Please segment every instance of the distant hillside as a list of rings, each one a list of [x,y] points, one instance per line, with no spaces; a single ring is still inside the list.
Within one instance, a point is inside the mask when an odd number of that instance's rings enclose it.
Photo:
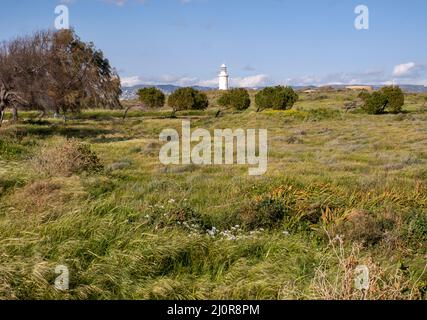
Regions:
[[[140,84],[142,85],[138,85],[130,87],[123,87],[122,90],[123,92],[121,97],[123,100],[127,100],[134,99],[137,97],[137,93],[139,89],[144,88],[151,87],[155,87],[161,90],[163,93],[168,95],[172,93],[176,90],[182,87],[178,86],[172,85],[150,85]],[[208,87],[194,86],[192,88],[203,91],[212,90],[213,88]]]
[[[410,93],[427,93],[427,86],[417,85],[399,85],[402,89],[403,90]]]
[[[407,85],[403,84],[398,86],[404,91],[410,93],[427,93],[427,86],[419,85]],[[348,85],[333,85],[329,86],[332,87],[336,89],[344,89],[350,85]],[[376,90],[380,89],[384,86],[382,85],[374,85],[370,86],[373,87]],[[358,85],[351,85],[352,86],[369,86],[369,85],[360,84]]]
[[[143,84],[130,87],[122,87],[123,93],[121,97],[124,100],[129,100],[137,98],[137,91],[142,88],[155,87],[159,89],[164,93],[168,95],[172,93],[182,87],[174,85],[148,85]],[[427,86],[417,85],[399,85],[405,92],[412,93],[427,93]],[[313,86],[292,86],[295,90],[310,89],[317,89],[321,87]],[[209,87],[197,86],[193,86],[193,88],[203,91],[215,90],[217,88]],[[349,85],[332,85],[328,87],[331,87],[337,89],[343,89]],[[379,89],[383,86],[375,85],[373,87],[375,89]],[[262,89],[265,87],[259,87],[255,89]]]

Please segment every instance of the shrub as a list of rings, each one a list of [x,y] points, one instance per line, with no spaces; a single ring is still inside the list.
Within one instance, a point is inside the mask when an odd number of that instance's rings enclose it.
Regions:
[[[253,230],[259,228],[266,228],[271,229],[279,226],[282,222],[285,216],[287,210],[283,203],[271,197],[262,197],[248,203],[239,213],[239,219],[242,225],[247,228]]]
[[[251,103],[251,100],[249,94],[247,90],[242,88],[238,88],[227,91],[218,99],[218,104],[223,107],[230,107],[239,110],[245,110],[249,108]]]
[[[275,87],[268,87],[264,89],[257,93],[255,100],[258,110],[269,109],[286,110],[291,109],[298,99],[299,98],[296,92],[290,87],[277,86]]]
[[[32,160],[33,167],[38,171],[49,176],[70,176],[74,174],[78,174],[84,172],[98,172],[103,168],[98,157],[94,152],[90,150],[89,146],[81,143],[75,140],[68,140],[58,146],[43,149],[37,156],[35,156]]]
[[[386,238],[387,233],[391,231],[398,222],[396,217],[392,214],[387,213],[379,214],[375,214],[366,211],[354,209],[346,216],[344,220],[338,221],[336,225],[333,228],[333,233],[343,235],[345,240],[352,242],[358,242],[366,246],[376,245]]]
[[[138,91],[138,95],[141,102],[145,105],[150,108],[160,108],[164,106],[165,102],[165,97],[164,93],[160,90],[154,87],[149,87],[151,88],[143,88]]]
[[[187,88],[181,88],[177,90],[169,96],[168,101],[168,105],[173,108],[174,111],[189,110],[203,110],[208,107],[209,103],[207,95],[199,91],[189,87]]]
[[[386,107],[388,102],[387,96],[381,92],[373,92],[372,94],[366,93],[368,92],[364,92],[360,94],[360,98],[364,101],[362,108],[366,113],[371,114],[380,114],[384,113]]]
[[[380,90],[370,94],[367,92],[362,92],[359,96],[363,101],[362,109],[369,114],[381,114],[387,111],[393,113],[397,113],[401,112],[405,100],[403,91],[399,87],[395,86],[387,86],[389,87],[384,87]]]
[[[392,113],[398,113],[402,111],[402,108],[404,104],[405,100],[404,94],[400,87],[396,86],[388,86],[382,88],[381,91],[387,98],[387,110]]]

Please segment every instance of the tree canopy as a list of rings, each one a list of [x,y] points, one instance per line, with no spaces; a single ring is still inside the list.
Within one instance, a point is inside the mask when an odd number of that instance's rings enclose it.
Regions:
[[[292,108],[299,98],[297,93],[290,87],[278,86],[274,87],[267,87],[256,94],[255,100],[258,110],[268,109],[272,109],[285,110]]]
[[[401,112],[404,104],[405,100],[404,94],[400,87],[396,86],[386,86],[375,92],[371,94],[367,92],[362,92],[359,96],[364,102],[362,109],[369,114],[381,114],[387,111],[391,113],[397,113]]]
[[[218,103],[220,106],[230,108],[228,107],[234,108],[237,110],[245,110],[249,108],[251,103],[251,100],[249,94],[247,90],[243,88],[236,88],[230,90],[226,92],[218,99]]]
[[[174,112],[182,110],[191,110],[189,109],[198,110],[203,110],[209,107],[209,102],[208,98],[205,93],[202,92],[190,87],[185,88],[181,88],[177,90],[170,95],[168,99],[168,104],[174,111]]]
[[[101,51],[95,48],[94,43],[85,43],[77,36],[73,30],[61,30],[59,31],[41,31],[29,36],[17,38],[0,44],[0,110],[3,114],[4,108],[23,109],[36,109],[43,112],[50,111],[59,112],[78,111],[84,108],[121,108],[119,98],[121,91],[120,78]]]
[[[160,108],[164,106],[165,102],[165,94],[160,90],[154,87],[151,87],[147,88],[143,88],[139,90],[138,91],[138,95],[140,100],[143,104],[149,108]]]

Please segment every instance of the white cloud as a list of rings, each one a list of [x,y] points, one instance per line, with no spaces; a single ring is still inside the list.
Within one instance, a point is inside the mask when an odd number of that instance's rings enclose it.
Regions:
[[[250,76],[246,77],[242,77],[230,78],[230,85],[231,87],[235,87],[252,88],[265,86],[270,84],[270,79],[268,75],[263,74],[259,74],[259,75]],[[202,80],[197,83],[197,85],[209,87],[217,87],[218,85],[218,78],[214,78],[212,79],[206,80]]]
[[[351,85],[376,84],[380,84],[390,79],[390,77],[386,75],[386,73],[380,70],[370,70],[363,72],[349,72],[337,73],[329,74],[321,76],[317,75],[309,75],[298,77],[285,79],[284,83],[288,85],[306,86],[313,85],[317,86],[330,85]]]
[[[206,80],[202,80],[196,77],[183,76],[169,75],[163,75],[158,77],[147,77],[137,76],[123,77],[121,80],[123,86],[126,87],[134,86],[140,84],[155,85],[168,84],[180,86],[199,86],[212,87],[214,88],[218,86],[218,78],[215,78]],[[230,85],[233,87],[244,87],[251,88],[268,85],[270,81],[268,76],[263,74],[245,77],[230,78]]]
[[[131,87],[136,85],[141,84],[143,83],[142,78],[141,80],[139,76],[134,76],[130,77],[127,77],[121,78],[121,82],[122,86],[127,87]]]
[[[397,77],[402,77],[409,76],[415,72],[416,72],[416,65],[414,62],[410,62],[408,63],[400,64],[395,66],[394,68],[393,75]]]
[[[166,75],[161,75],[163,76],[155,77],[133,76],[121,78],[122,86],[127,87],[138,85],[140,84],[153,85],[170,84],[180,86],[190,86],[197,85],[200,79],[193,77],[184,76]]]
[[[218,86],[219,82],[219,79],[217,78],[212,78],[214,79],[207,80],[203,80],[199,81],[197,85],[201,86],[210,87],[214,87]]]
[[[270,81],[269,76],[264,74],[259,74],[257,75],[240,78],[231,78],[231,86],[235,87],[256,88],[254,87],[267,86]]]

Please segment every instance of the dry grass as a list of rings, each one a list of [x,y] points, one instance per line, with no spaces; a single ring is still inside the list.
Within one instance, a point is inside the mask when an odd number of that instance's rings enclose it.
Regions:
[[[353,98],[351,93],[326,92],[316,98],[303,95],[293,111],[255,113],[253,106],[243,113],[223,112],[217,119],[215,107],[205,112],[180,114],[191,119],[191,127],[211,130],[222,128],[269,128],[269,163],[267,175],[250,178],[246,166],[164,166],[159,163],[159,133],[166,128],[182,129],[181,119],[169,119],[170,110],[134,112],[125,122],[118,111],[89,111],[64,125],[49,118],[43,123],[22,122],[17,125],[5,125],[0,130],[0,187],[3,191],[0,195],[0,298],[11,299],[341,299],[426,299],[427,285],[426,261],[427,245],[427,114],[419,108],[425,101],[422,95],[409,95],[405,115],[370,116],[343,111],[342,106]],[[59,292],[53,288],[54,268],[60,264],[69,266],[71,278],[69,293]],[[371,272],[371,288],[364,294],[354,288],[354,269],[359,264],[366,264]],[[91,152],[81,151],[80,142],[90,146]],[[100,161],[108,170],[96,170]],[[92,160],[93,151],[100,160]]]
[[[74,174],[85,172],[91,173],[95,172],[99,172],[102,168],[100,161],[96,154],[90,150],[89,146],[81,143],[76,140],[70,139],[72,140],[66,140],[53,147],[48,146],[41,149],[39,153],[32,159],[31,163],[35,170],[42,174],[49,176],[61,176],[68,177]]]
[[[312,297],[324,300],[358,300],[362,299],[369,300],[412,300],[422,298],[422,292],[418,286],[418,282],[426,271],[427,264],[419,278],[414,282],[409,281],[403,270],[396,268],[392,268],[386,269],[374,261],[373,257],[361,255],[361,246],[355,242],[349,249],[345,249],[343,239],[338,236],[334,238],[329,238],[330,254],[326,254],[316,269],[315,275],[311,283]],[[367,266],[369,273],[369,290],[360,290],[355,287],[356,272],[356,268],[361,265]]]

